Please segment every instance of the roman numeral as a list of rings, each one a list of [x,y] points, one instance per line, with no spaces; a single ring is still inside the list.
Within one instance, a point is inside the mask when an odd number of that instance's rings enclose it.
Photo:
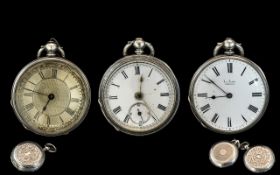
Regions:
[[[211,84],[211,82],[207,80],[201,79],[202,81],[207,83]]]
[[[258,111],[258,108],[252,105],[249,105],[248,109],[255,113]]]
[[[57,77],[57,69],[52,69],[52,78],[56,79]]]
[[[80,99],[76,98],[71,98],[71,102],[74,102],[79,103],[80,101]]]
[[[259,81],[258,80],[257,78],[249,82],[249,85],[252,85],[255,81]]]
[[[165,81],[166,80],[162,79],[158,82],[157,81],[157,85],[158,85]]]
[[[130,119],[130,115],[126,115],[126,116],[123,121],[126,123],[128,123],[129,119]]]
[[[164,111],[166,110],[166,107],[160,104],[159,103],[158,108]]]
[[[242,77],[247,67],[245,67],[242,72],[241,75]]]
[[[210,109],[210,105],[208,104],[206,104],[206,105],[200,108],[203,113],[205,113]]]
[[[219,117],[217,113],[216,112],[211,120],[211,122],[216,123]]]
[[[197,97],[207,97],[209,95],[206,93],[199,93],[198,92]]]
[[[227,120],[228,127],[232,127],[232,122],[230,117],[228,117]]]
[[[51,117],[47,116],[46,115],[47,119],[46,125],[49,126],[50,124],[50,118]]]
[[[247,122],[247,119],[242,115],[241,115],[243,120],[246,122]]]
[[[109,99],[118,99],[118,96],[109,96]]]
[[[140,67],[139,66],[135,66],[135,75],[139,75],[140,73]]]
[[[68,77],[70,73],[68,73],[65,77],[63,81],[65,82],[65,81]]]
[[[121,107],[119,106],[114,109],[113,110],[114,114],[116,114],[120,112],[121,111]]]
[[[28,80],[26,81],[30,83],[32,83],[30,84],[36,85],[36,84]]]
[[[217,76],[221,75],[220,74],[216,67],[212,68],[212,69],[216,75]]]
[[[33,95],[33,93],[29,92],[31,93],[24,93],[24,96],[32,97]]]
[[[123,71],[121,72],[125,79],[127,79],[128,78],[127,74]]]
[[[121,86],[113,83],[111,85],[115,86],[119,88]]]
[[[69,115],[73,116],[75,112],[75,111],[71,109],[69,107],[65,110]]]
[[[159,119],[155,116],[151,115],[151,117],[156,121]]]
[[[79,85],[76,85],[70,88],[70,90],[71,90],[75,89],[79,87]]]
[[[160,93],[160,96],[169,96],[169,93]]]
[[[254,82],[254,80],[253,80],[249,82],[249,85],[252,85]]]
[[[232,73],[233,71],[233,63],[227,63],[227,67],[228,73]]]
[[[150,77],[153,71],[153,68],[152,68],[149,73],[148,76],[149,77]]]
[[[37,120],[38,120],[41,113],[38,111],[37,112],[34,116],[34,119]]]
[[[41,79],[45,79],[45,78],[42,71],[40,69],[39,74],[41,78]]]
[[[253,92],[252,95],[252,97],[261,97],[262,96],[262,92]]]
[[[28,111],[30,111],[34,106],[34,104],[32,103],[28,103],[30,104],[25,105],[25,109]]]
[[[64,122],[61,116],[59,116],[59,118],[62,124],[64,124]]]

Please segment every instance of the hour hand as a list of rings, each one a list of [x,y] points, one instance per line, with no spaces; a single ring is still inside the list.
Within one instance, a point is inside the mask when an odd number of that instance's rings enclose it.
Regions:
[[[208,98],[214,99],[218,98],[227,97],[228,99],[227,95],[221,96],[217,96],[213,95],[209,97],[205,97]]]

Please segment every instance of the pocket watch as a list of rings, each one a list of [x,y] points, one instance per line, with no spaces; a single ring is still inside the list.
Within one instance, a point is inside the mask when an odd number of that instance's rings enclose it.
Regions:
[[[247,142],[242,142],[242,143],[238,140],[235,139],[230,142],[228,141],[222,141],[215,144],[214,144],[210,150],[209,155],[210,160],[212,164],[220,168],[224,168],[230,166],[234,164],[238,158],[239,151],[238,150],[246,151],[243,157],[243,161],[246,168],[252,172],[257,173],[263,173],[268,171],[272,168],[275,163],[275,156],[273,150],[268,147],[264,145],[259,145],[251,147],[249,143]]]
[[[247,147],[243,159],[245,166],[247,169],[255,173],[263,173],[269,171],[273,166],[275,162],[275,157],[274,153],[271,148],[268,147],[263,145],[258,145],[251,148]]]
[[[38,58],[25,66],[19,73],[16,78],[13,85],[11,97],[11,103],[16,115],[25,128],[37,134],[47,136],[56,136],[68,133],[79,125],[85,117],[89,109],[91,96],[90,87],[87,78],[77,66],[65,58],[65,55],[63,50],[55,39],[51,39],[48,43],[40,48],[37,55]],[[40,56],[44,53],[46,56],[42,57]]]
[[[238,158],[239,151],[238,150],[239,148],[234,141],[230,142],[226,141],[222,141],[213,145],[210,150],[209,154],[209,158],[212,164],[220,168],[228,167],[234,164]]]
[[[12,163],[16,169],[20,171],[27,172],[33,172],[38,170],[43,164],[45,160],[45,152],[55,153],[57,149],[54,145],[50,143],[46,143],[43,149],[41,146],[34,142],[29,141],[25,141],[25,142],[20,143],[12,150],[10,158]]]
[[[224,42],[218,43],[214,50],[214,57],[208,60],[202,65],[201,65],[192,78],[189,90],[189,100],[193,113],[203,126],[219,133],[230,134],[244,131],[250,128],[260,120],[266,109],[269,99],[269,89],[267,81],[263,72],[260,67],[250,60],[244,57],[244,51],[240,43],[236,43],[232,38],[227,38]],[[221,48],[225,50],[224,54],[217,55]],[[240,55],[234,54],[234,50],[239,50]]]
[[[104,115],[111,125],[112,125],[119,131],[132,135],[147,135],[158,131],[168,124],[176,113],[179,103],[180,97],[179,86],[177,80],[172,71],[167,64],[157,58],[154,57],[154,51],[153,46],[149,43],[139,38],[134,41],[130,41],[124,48],[123,53],[124,57],[114,63],[105,73],[101,82],[99,90],[99,102]],[[127,56],[127,52],[132,45],[136,50],[134,55]],[[147,47],[150,51],[150,55],[143,54]]]

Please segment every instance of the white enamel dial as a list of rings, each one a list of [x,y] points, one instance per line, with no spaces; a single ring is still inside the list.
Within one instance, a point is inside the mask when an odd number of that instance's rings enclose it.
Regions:
[[[245,58],[237,56],[219,56],[221,57],[216,57],[203,64],[195,74],[190,87],[190,102],[194,113],[199,120],[207,127],[217,132],[226,133],[234,133],[243,131],[254,125],[262,116],[266,108],[268,102],[269,94],[268,84],[262,71],[257,65]]]
[[[145,135],[154,132],[158,130],[168,123],[176,111],[179,101],[178,86],[177,81],[169,68],[159,60],[153,61],[157,58],[142,55],[140,56],[132,56],[126,57],[113,65],[114,68],[110,68],[105,75],[105,80],[101,83],[100,92],[100,98],[101,106],[106,117],[117,129],[130,134],[137,135]]]

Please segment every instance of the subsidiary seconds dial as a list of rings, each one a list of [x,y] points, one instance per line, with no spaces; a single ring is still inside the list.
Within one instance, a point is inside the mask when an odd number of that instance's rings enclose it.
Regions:
[[[226,133],[234,133],[243,131],[253,126],[262,116],[268,103],[269,93],[268,85],[265,77],[261,69],[254,63],[248,59],[238,55],[229,54],[228,51],[226,55],[219,55],[209,60],[200,67],[193,77],[191,84],[189,97],[192,109],[197,118],[201,121],[203,125],[217,132]],[[225,41],[225,45],[234,41],[230,39]]]
[[[136,55],[126,56],[117,62],[111,67],[108,70],[105,74],[100,86],[99,97],[101,107],[106,117],[115,128],[129,134],[136,135],[146,135],[157,131],[167,124],[171,120],[175,113],[179,102],[179,94],[177,82],[169,67],[161,61],[151,56],[138,54],[140,55]]]

